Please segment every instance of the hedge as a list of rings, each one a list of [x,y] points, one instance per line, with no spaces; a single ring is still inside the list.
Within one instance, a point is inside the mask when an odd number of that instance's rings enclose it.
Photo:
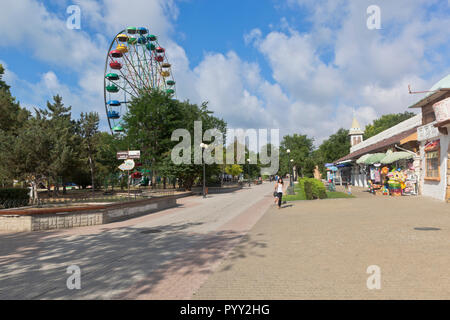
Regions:
[[[303,178],[301,182],[301,186],[302,184],[305,192],[305,195],[307,200],[319,199],[323,199],[327,198],[326,189],[322,182],[320,180],[312,178]]]
[[[305,190],[305,195],[307,200],[312,200],[314,199],[313,190],[312,182],[308,180],[307,180],[303,182],[304,192]]]
[[[11,188],[7,188],[3,189],[0,189],[0,207],[6,208],[19,207],[27,205],[29,201],[29,190],[27,189]]]

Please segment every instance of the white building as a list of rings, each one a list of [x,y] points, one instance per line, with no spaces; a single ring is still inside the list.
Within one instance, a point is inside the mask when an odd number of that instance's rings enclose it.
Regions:
[[[433,86],[425,97],[409,108],[422,108],[422,124],[417,131],[417,136],[420,143],[421,169],[420,183],[422,187],[422,194],[428,196],[441,200],[450,201],[450,138],[449,134],[450,130],[450,75],[448,75]]]
[[[352,127],[349,131],[349,134],[351,143],[350,154],[342,158],[335,161],[336,166],[345,165],[339,168],[338,178],[348,182],[355,186],[362,187],[368,187],[367,174],[364,170],[365,166],[356,164],[357,159],[366,154],[385,152],[389,149],[396,149],[396,147],[403,147],[413,152],[418,152],[417,143],[417,129],[422,123],[422,116],[419,114],[396,125],[380,133],[365,140],[362,139],[364,133],[361,129],[357,120],[353,119]]]

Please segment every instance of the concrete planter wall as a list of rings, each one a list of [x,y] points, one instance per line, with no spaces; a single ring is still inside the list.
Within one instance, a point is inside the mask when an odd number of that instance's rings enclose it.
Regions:
[[[228,193],[237,191],[242,189],[242,186],[237,186],[235,187],[223,187],[225,188],[217,187],[207,187],[207,193],[209,194]],[[203,188],[201,187],[193,187],[192,190],[193,194],[201,195],[203,192]]]
[[[113,204],[102,206],[96,206],[81,208],[62,208],[45,210],[5,210],[0,212],[0,231],[13,231],[17,232],[47,230],[68,228],[97,225],[119,221],[174,207],[176,206],[176,196],[155,198],[132,202]]]

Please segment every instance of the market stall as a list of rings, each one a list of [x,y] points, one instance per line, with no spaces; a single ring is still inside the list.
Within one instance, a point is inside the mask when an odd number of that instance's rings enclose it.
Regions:
[[[369,190],[372,193],[378,195],[404,196],[409,195],[417,195],[418,191],[417,183],[418,181],[413,163],[414,159],[414,153],[401,151],[402,152],[394,152],[390,150],[385,153],[366,154],[359,158],[356,162],[362,166],[365,166],[365,171],[367,175]]]

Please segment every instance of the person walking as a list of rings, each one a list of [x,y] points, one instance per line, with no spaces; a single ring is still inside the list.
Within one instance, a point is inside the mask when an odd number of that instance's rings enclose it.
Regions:
[[[275,190],[274,195],[276,192],[277,196],[275,199],[275,204],[277,200],[278,202],[278,209],[281,209],[281,205],[282,201],[283,191],[284,183],[282,178],[279,178],[276,184],[275,185]]]

